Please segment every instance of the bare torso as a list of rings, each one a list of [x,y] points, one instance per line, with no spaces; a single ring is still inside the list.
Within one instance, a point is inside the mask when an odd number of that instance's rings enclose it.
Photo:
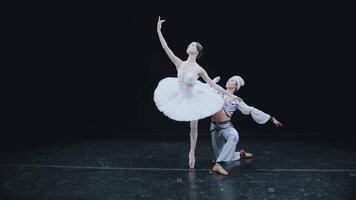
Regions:
[[[231,118],[227,116],[225,112],[222,110],[220,110],[220,111],[216,113],[213,115],[212,116],[211,120],[215,122],[221,122],[231,120]],[[231,99],[225,95],[224,98],[226,100]]]

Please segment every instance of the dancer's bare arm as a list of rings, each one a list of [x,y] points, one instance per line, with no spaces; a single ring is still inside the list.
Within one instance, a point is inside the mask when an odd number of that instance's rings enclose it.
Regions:
[[[175,55],[172,51],[168,46],[167,43],[164,38],[161,31],[162,23],[167,20],[161,20],[159,15],[157,26],[157,31],[159,38],[161,44],[166,53],[170,59],[175,65],[178,71],[178,69],[182,61],[181,59],[176,56]]]
[[[200,78],[201,76],[204,80],[205,81],[212,87],[221,93],[236,99],[240,100],[240,98],[227,92],[226,90],[214,82],[209,76],[206,71],[202,68],[200,68],[200,73],[199,71]]]

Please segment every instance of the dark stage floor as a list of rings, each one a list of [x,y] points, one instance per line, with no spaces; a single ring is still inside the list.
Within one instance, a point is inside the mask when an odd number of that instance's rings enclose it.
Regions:
[[[351,138],[322,137],[292,136],[285,137],[277,136],[242,136],[238,145],[238,149],[242,148],[254,153],[255,157],[251,159],[238,161],[229,167],[230,176],[223,176],[215,174],[211,171],[213,155],[209,137],[205,136],[199,138],[196,154],[196,169],[188,170],[188,158],[189,142],[188,138],[148,137],[135,137],[125,138],[116,136],[86,136],[44,139],[37,138],[6,141],[2,140],[0,159],[0,200],[19,199],[23,200],[32,199],[69,199],[95,200],[104,199],[252,199],[262,200],[266,199],[291,200],[312,199],[335,200],[356,199],[356,142]]]

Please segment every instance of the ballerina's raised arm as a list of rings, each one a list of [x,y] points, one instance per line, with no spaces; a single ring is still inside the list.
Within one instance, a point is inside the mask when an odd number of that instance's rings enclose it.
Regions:
[[[175,65],[178,71],[180,65],[182,61],[180,58],[178,58],[168,46],[167,43],[164,38],[161,31],[162,23],[166,21],[167,20],[161,20],[160,16],[159,16],[157,24],[157,31],[159,38],[161,44],[164,50],[170,59]]]

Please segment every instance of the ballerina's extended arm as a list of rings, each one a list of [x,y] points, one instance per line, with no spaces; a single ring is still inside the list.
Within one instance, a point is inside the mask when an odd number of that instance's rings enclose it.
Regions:
[[[202,68],[201,67],[201,72],[199,74],[208,84],[219,92],[233,98],[240,100],[240,98],[232,94],[228,93],[225,89],[220,86],[208,76],[207,72]]]
[[[167,20],[161,20],[159,16],[157,24],[157,31],[159,38],[161,44],[166,53],[170,59],[175,65],[178,70],[180,63],[181,65],[182,60],[176,56],[175,55],[172,51],[168,46],[167,43],[164,38],[161,32],[161,27],[163,22]]]

